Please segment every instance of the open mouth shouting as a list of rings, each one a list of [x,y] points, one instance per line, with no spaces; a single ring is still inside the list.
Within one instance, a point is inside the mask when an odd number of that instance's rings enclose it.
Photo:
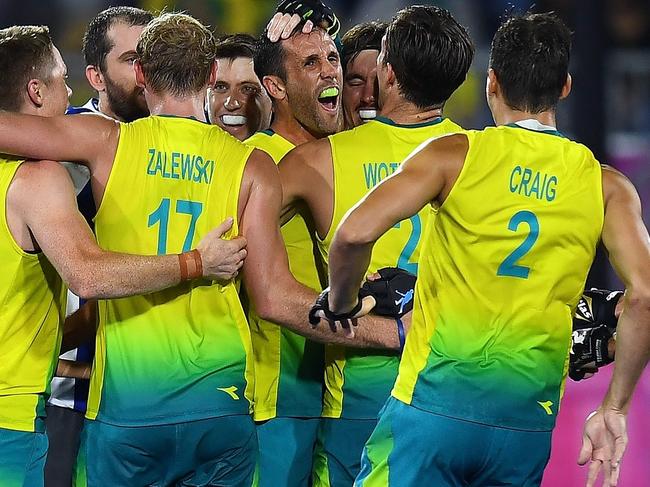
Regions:
[[[336,113],[338,108],[339,98],[340,91],[338,87],[334,86],[323,90],[318,97],[318,100],[322,108],[331,113]]]

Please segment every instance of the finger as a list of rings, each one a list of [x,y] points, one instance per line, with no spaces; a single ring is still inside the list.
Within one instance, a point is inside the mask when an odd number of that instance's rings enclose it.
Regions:
[[[267,27],[267,36],[271,42],[277,42],[284,27],[284,23],[282,21],[285,15],[281,13],[276,13],[272,18]]]
[[[238,270],[242,268],[244,263],[244,260],[240,260],[236,265],[236,269]]]
[[[288,39],[291,35],[300,22],[302,18],[296,14],[292,15],[289,20],[289,21],[285,26],[281,34],[281,39]],[[285,16],[289,16],[286,13]]]
[[[612,464],[613,468],[618,469],[626,448],[628,440],[627,435],[624,431],[623,433],[615,438],[614,449],[614,453],[612,459]]]
[[[586,487],[593,487],[596,481],[600,470],[603,464],[602,460],[593,460],[589,466],[588,475]]]
[[[242,262],[247,256],[247,251],[246,249],[242,249],[238,252],[237,257],[238,257],[240,262]]]
[[[602,487],[610,487],[611,485],[610,481],[611,477],[611,464],[609,460],[603,461],[602,464],[603,480]]]
[[[578,461],[578,465],[585,465],[590,459],[592,455],[593,450],[593,446],[589,438],[584,434],[583,435],[582,445],[580,451]]]
[[[232,217],[228,217],[211,232],[210,233],[214,232],[220,237],[221,237],[228,231],[232,228],[233,222],[234,221]]]
[[[362,306],[360,310],[353,317],[356,318],[366,315],[376,306],[377,302],[373,296],[365,296],[362,301]]]
[[[232,242],[234,248],[234,252],[239,251],[247,246],[247,241],[245,237],[241,236],[237,236],[237,237],[231,239],[230,242]]]
[[[370,274],[369,274],[366,279],[369,281],[374,281],[379,280],[381,279],[381,275],[377,272],[374,273]]]
[[[618,480],[620,472],[620,461],[615,465],[612,463],[610,475],[610,485],[614,487],[618,485]]]
[[[314,25],[312,21],[311,20],[307,20],[303,26],[302,31],[302,33],[308,34],[312,32]]]

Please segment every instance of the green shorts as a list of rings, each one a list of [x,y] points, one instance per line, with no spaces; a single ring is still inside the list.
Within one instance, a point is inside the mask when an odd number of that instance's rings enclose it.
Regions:
[[[256,487],[308,487],[311,473],[313,458],[313,451],[316,440],[320,418],[297,418],[282,417],[271,419],[257,424],[257,431],[259,446],[259,478],[256,483]]]
[[[377,423],[377,419],[344,419],[322,418],[314,458],[313,487],[350,487],[353,483],[360,470],[363,449]]]
[[[431,413],[403,403],[391,397],[380,414],[379,421],[364,450],[361,471],[355,482],[355,487],[377,487],[394,486],[405,487],[431,485],[438,487],[510,485],[524,487],[540,486],[544,469],[550,456],[551,432],[524,431],[503,428],[471,422]]]
[[[44,483],[44,469],[48,446],[48,441],[45,433],[16,431],[0,428],[0,484],[4,487],[42,487]]]
[[[257,457],[257,443],[254,424],[249,414],[228,416],[160,426],[126,427],[86,420],[75,477],[75,487],[82,487],[86,485],[91,487],[124,485],[160,487],[169,485],[198,487],[217,485],[225,487],[244,487],[252,485]]]

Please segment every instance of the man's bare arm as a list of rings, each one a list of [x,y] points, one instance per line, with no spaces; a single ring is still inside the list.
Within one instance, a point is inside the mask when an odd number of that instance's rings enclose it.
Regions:
[[[620,470],[620,463],[627,444],[626,416],[634,389],[650,357],[650,238],[641,216],[641,204],[634,186],[621,174],[610,168],[603,168],[603,190],[605,202],[605,217],[602,235],[603,242],[609,253],[610,260],[627,289],[624,309],[619,319],[617,329],[616,358],[613,375],[608,390],[598,411],[591,415],[585,423],[582,446],[578,462],[581,466],[591,460],[587,482],[587,487],[595,484],[599,471],[603,468],[606,481],[616,486]]]
[[[299,202],[306,204],[315,223],[319,236],[324,237],[328,233],[332,218],[334,201],[333,174],[331,147],[328,138],[310,142],[297,147],[288,153],[280,162],[278,166],[282,188],[282,219],[286,220],[286,215],[292,211]]]
[[[14,213],[19,214],[40,247],[72,291],[83,299],[112,298],[152,292],[178,284],[181,280],[180,259],[177,254],[162,256],[141,256],[104,251],[98,246],[90,229],[77,208],[72,183],[65,168],[55,161],[25,162],[19,169],[9,190],[8,201]],[[237,271],[246,252],[242,248],[246,240],[222,241],[218,238],[223,228],[219,227],[207,235],[198,247],[203,263],[203,275],[217,278],[216,272],[222,261],[227,261],[227,268]],[[188,262],[189,269],[193,270],[194,262]]]
[[[326,324],[313,328],[308,322],[308,312],[317,296],[316,292],[298,283],[289,270],[287,255],[278,225],[282,195],[277,167],[267,155],[260,151],[253,151],[245,170],[240,201],[241,225],[242,232],[248,241],[248,256],[243,268],[244,284],[258,315],[263,319],[277,323],[312,340],[323,343],[332,343],[363,348],[398,349],[399,345],[395,320],[372,316],[361,319],[358,334],[353,339],[342,332],[332,332]]]
[[[418,212],[427,204],[435,200],[443,201],[458,176],[467,152],[468,143],[465,135],[452,135],[431,141],[420,147],[405,160],[398,171],[378,185],[359,203],[351,209],[338,227],[330,249],[329,258],[330,308],[334,313],[343,313],[352,309],[357,303],[357,292],[369,264],[373,246],[377,239],[397,223],[412,216]]]
[[[608,393],[605,398],[604,405],[627,411],[632,392],[644,367],[650,358],[650,238],[641,216],[641,204],[634,186],[621,174],[609,168],[603,168],[603,182],[605,197],[605,219],[602,236],[603,242],[609,253],[610,260],[626,287],[625,306],[618,322],[615,369]]]
[[[120,126],[118,122],[99,114],[83,114],[52,117],[43,117],[10,112],[0,112],[0,152],[37,160],[73,161],[88,165],[93,174],[103,165],[112,163],[118,144]]]

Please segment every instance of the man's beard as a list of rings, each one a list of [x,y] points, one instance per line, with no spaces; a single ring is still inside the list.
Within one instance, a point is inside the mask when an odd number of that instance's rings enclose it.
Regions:
[[[104,76],[107,98],[111,110],[117,118],[126,122],[131,122],[138,119],[143,118],[149,115],[149,111],[142,95],[142,90],[137,87],[132,91],[128,92],[114,82],[105,74]]]

